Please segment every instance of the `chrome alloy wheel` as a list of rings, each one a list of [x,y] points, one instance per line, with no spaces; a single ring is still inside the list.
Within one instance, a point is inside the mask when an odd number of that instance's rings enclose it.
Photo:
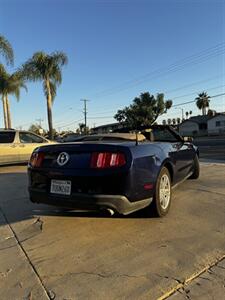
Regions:
[[[167,174],[163,174],[163,176],[161,177],[159,189],[159,195],[160,205],[162,208],[162,209],[166,210],[170,202],[171,195],[171,191],[170,180]]]

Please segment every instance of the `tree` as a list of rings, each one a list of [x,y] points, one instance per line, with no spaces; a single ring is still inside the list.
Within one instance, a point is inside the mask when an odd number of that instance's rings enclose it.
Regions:
[[[3,65],[0,65],[0,93],[2,96],[3,108],[4,120],[5,128],[12,128],[11,115],[10,111],[8,95],[10,94],[14,95],[19,101],[20,95],[20,89],[23,88],[27,89],[24,83],[24,80],[19,72],[16,72],[12,74],[9,74],[5,69]]]
[[[195,98],[197,107],[201,110],[202,110],[202,115],[206,115],[206,108],[210,107],[209,106],[210,99],[211,97],[207,94],[208,93],[203,91],[203,92],[198,94],[198,97]]]
[[[156,98],[148,92],[144,92],[138,97],[136,97],[131,105],[121,110],[118,110],[114,117],[118,122],[131,129],[137,129],[143,126],[149,126],[154,123],[159,116],[167,112],[167,110],[171,108],[172,104],[171,100],[164,101],[164,94],[162,93],[156,95]]]
[[[171,125],[172,121],[170,118],[167,120],[167,124],[170,125]]]
[[[39,134],[43,135],[46,135],[46,131],[38,124],[32,124],[29,128],[28,130],[32,132],[41,135]]]
[[[76,133],[81,134],[89,134],[89,130],[90,132],[88,125],[85,129],[85,124],[83,123],[79,123],[79,128],[77,128]]]
[[[216,115],[216,111],[214,110],[208,109],[207,115],[211,117]]]
[[[191,117],[192,113],[191,109],[189,112],[189,116]]]
[[[55,52],[50,54],[50,55],[43,52],[37,52],[21,67],[21,72],[26,79],[33,81],[43,81],[43,87],[44,93],[46,97],[47,103],[47,109],[49,132],[49,138],[53,140],[53,130],[52,111],[52,107],[54,99],[56,95],[56,91],[57,87],[62,81],[62,73],[61,68],[66,64],[68,60],[66,55],[62,52]]]
[[[175,125],[176,125],[176,119],[174,117],[172,120],[172,124]]]
[[[176,120],[178,125],[179,123],[180,125],[181,120],[178,116]]]
[[[164,120],[166,119],[162,120],[162,124],[165,125],[166,125],[166,120]]]
[[[7,64],[11,64],[12,65],[14,60],[14,56],[12,47],[8,40],[4,37],[5,36],[0,35],[0,53],[5,59],[7,63]]]

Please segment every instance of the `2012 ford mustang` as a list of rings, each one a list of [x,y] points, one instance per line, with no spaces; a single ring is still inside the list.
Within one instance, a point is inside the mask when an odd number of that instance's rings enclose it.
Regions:
[[[141,134],[115,133],[82,137],[77,142],[44,146],[37,148],[32,155],[28,167],[30,201],[38,203],[44,203],[72,209],[105,209],[125,215],[144,208],[160,217],[166,215],[169,210],[171,202],[171,189],[186,178],[198,179],[199,175],[199,153],[197,147],[190,142],[181,137],[178,133],[168,126],[153,126]]]

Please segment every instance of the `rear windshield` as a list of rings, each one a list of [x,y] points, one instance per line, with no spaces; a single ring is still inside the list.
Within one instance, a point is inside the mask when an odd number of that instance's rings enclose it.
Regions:
[[[0,132],[0,144],[9,143],[13,143],[15,136],[15,132]]]

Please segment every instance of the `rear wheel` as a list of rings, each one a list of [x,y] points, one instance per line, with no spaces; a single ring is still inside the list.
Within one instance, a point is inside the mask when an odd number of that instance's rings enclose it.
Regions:
[[[189,179],[198,179],[200,174],[200,168],[199,161],[197,153],[193,162],[193,172],[191,176],[190,175]]]
[[[154,215],[158,217],[162,217],[166,215],[168,212],[170,207],[171,201],[172,192],[171,187],[171,179],[170,174],[167,168],[164,166],[161,170],[157,180],[155,193],[152,204],[150,206],[151,211]]]

